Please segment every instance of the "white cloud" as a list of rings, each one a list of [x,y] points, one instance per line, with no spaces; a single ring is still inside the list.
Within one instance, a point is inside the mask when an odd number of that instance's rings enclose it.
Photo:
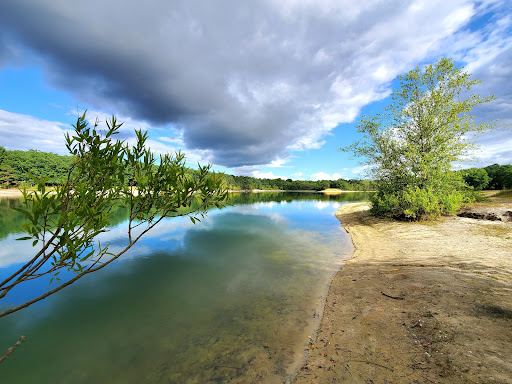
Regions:
[[[368,176],[368,174],[370,167],[369,165],[360,165],[353,168],[352,167],[351,173],[357,177],[358,178],[364,178]]]
[[[285,176],[274,175],[272,171],[267,172],[253,171],[251,175],[253,177],[263,179],[275,179],[279,178],[283,179],[287,179],[287,177]]]
[[[1,145],[10,150],[22,150],[35,149],[47,152],[52,152],[63,155],[70,154],[65,146],[65,134],[74,132],[71,126],[60,122],[50,121],[23,114],[13,113],[0,109],[0,129]],[[151,133],[158,133],[158,129],[153,129],[149,123],[133,119],[127,116],[117,116],[117,123],[123,123],[118,134],[112,138],[126,141],[129,145],[135,145],[136,141],[134,131],[140,129],[151,132],[146,145],[156,154],[173,154],[180,150],[180,138],[166,138],[159,137],[158,140],[151,139]],[[209,150],[185,150],[187,164],[192,166],[198,163],[203,164],[210,162],[213,153]],[[103,112],[91,110],[87,112],[87,119],[91,127],[98,121],[98,129],[102,130],[106,129],[105,121],[110,120],[112,116]],[[76,112],[70,112],[69,115],[76,115]],[[166,142],[177,145],[167,145]]]
[[[475,150],[470,153],[469,158],[470,160],[469,165],[477,167],[482,167],[493,164],[499,164],[501,165],[512,164],[512,136],[510,128],[501,128],[486,133],[474,140],[477,145],[480,144]]]
[[[323,180],[333,180],[331,181],[337,180],[341,178],[346,178],[346,177],[339,173],[333,173],[332,175],[324,172],[317,172],[319,173],[315,173],[310,176],[310,179],[314,181]]]
[[[10,150],[22,150],[35,149],[62,154],[67,154],[68,152],[65,146],[64,134],[70,132],[66,125],[59,122],[44,120],[27,115],[9,112],[0,109],[0,131],[1,145]]]
[[[328,174],[324,172],[317,172],[319,173],[312,174],[310,177],[310,179],[314,181],[323,180],[331,180],[331,176]]]
[[[264,166],[274,168],[279,168],[286,167],[284,164],[288,163],[292,160],[289,158],[284,158],[286,159],[279,158],[272,161],[272,162]]]
[[[182,137],[175,137],[171,138],[167,137],[158,137],[157,140],[166,142],[180,146],[184,146],[184,142]]]

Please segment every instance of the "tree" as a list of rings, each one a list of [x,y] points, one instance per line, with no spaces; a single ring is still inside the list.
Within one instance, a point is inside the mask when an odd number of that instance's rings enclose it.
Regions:
[[[78,117],[73,136],[66,135],[66,146],[74,160],[65,179],[58,183],[54,191],[48,191],[46,187],[47,177],[32,177],[37,185],[37,193],[23,190],[24,208],[20,210],[30,222],[23,229],[28,235],[17,240],[31,240],[36,248],[33,258],[0,283],[0,300],[19,285],[49,275],[58,284],[45,293],[15,307],[4,310],[0,317],[13,313],[55,293],[86,275],[102,269],[128,251],[138,240],[166,217],[189,216],[194,223],[212,207],[221,208],[227,195],[221,175],[210,172],[210,166],[200,166],[197,172],[188,172],[183,153],[161,155],[157,160],[149,148],[145,147],[147,133],[136,131],[137,142],[132,148],[122,141],[113,140],[122,124],[118,124],[115,117],[107,122],[107,129],[102,134],[98,129],[98,121],[91,130],[84,115]],[[119,205],[128,207],[127,246],[121,251],[109,252],[109,246],[95,241],[96,235],[106,232],[115,209]],[[59,273],[65,270],[75,272],[67,281],[60,281]],[[128,175],[125,170],[132,170]]]
[[[4,163],[0,165],[0,188],[12,188],[16,186],[18,182],[16,178],[13,170],[9,165]]]
[[[462,174],[465,182],[476,190],[483,190],[488,186],[490,179],[485,169],[481,168],[472,168],[462,171]]]
[[[502,180],[503,188],[508,189],[512,189],[512,165],[503,165],[502,168],[503,173],[502,178]]]
[[[498,190],[506,188],[508,189],[512,188],[512,165],[502,165],[494,164],[484,168],[491,180],[490,180],[489,184],[489,188],[492,189]]]
[[[0,146],[0,188],[8,188],[16,185],[16,179],[13,170],[6,160],[7,160],[8,154],[4,147]]]
[[[6,151],[3,164],[0,164],[0,168],[7,168],[11,170],[13,181],[12,185],[17,186],[21,184],[31,184],[34,182],[29,175],[38,176],[48,176],[48,180],[47,185],[54,185],[61,179],[66,177],[67,172],[74,162],[72,156],[61,156],[51,153],[43,152],[31,149],[27,151],[16,150],[10,151]]]
[[[378,215],[390,215],[397,218],[416,220],[423,218],[434,218],[442,214],[455,212],[468,195],[464,193],[464,184],[459,173],[451,172],[451,162],[460,161],[473,145],[465,134],[469,132],[482,132],[491,127],[489,123],[476,124],[468,113],[476,106],[494,100],[493,96],[482,97],[469,91],[480,81],[470,79],[470,74],[455,66],[453,60],[442,58],[433,65],[427,65],[423,70],[418,67],[404,75],[399,76],[400,86],[392,95],[392,102],[383,112],[371,117],[364,116],[358,126],[358,130],[364,137],[350,146],[341,149],[366,159],[364,163],[369,166],[370,174],[377,182],[377,193],[372,196],[372,211]]]

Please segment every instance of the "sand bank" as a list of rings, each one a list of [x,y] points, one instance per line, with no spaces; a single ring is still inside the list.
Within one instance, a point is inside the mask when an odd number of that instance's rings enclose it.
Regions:
[[[13,197],[18,198],[23,196],[21,190],[17,189],[0,189],[0,198],[6,198]]]
[[[367,203],[344,204],[337,213],[340,222],[350,234],[356,250],[352,257],[336,275],[331,284],[321,325],[309,357],[296,378],[296,383],[512,383],[512,237],[512,222],[498,222],[455,217],[443,218],[440,222],[404,223],[378,219],[369,215]]]

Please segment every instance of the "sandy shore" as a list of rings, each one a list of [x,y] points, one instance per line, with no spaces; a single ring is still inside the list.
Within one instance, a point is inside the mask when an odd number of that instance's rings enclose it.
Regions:
[[[301,369],[294,383],[512,383],[512,222],[490,221],[456,217],[443,218],[440,222],[404,223],[378,219],[368,215],[368,203],[344,204],[336,215],[350,235],[356,249],[353,256],[337,274],[332,281],[324,310],[322,322],[306,364]],[[500,209],[512,210],[512,204],[500,205]]]
[[[18,197],[22,197],[23,196],[22,192],[18,189],[0,189],[0,198]]]

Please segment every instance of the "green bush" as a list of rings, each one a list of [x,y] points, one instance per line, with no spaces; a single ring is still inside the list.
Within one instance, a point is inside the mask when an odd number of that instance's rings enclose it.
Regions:
[[[386,216],[408,221],[434,219],[438,218],[442,215],[453,215],[464,203],[474,201],[475,197],[469,190],[458,189],[454,188],[436,188],[432,187],[420,188],[417,186],[408,186],[400,190],[391,191],[388,189],[381,189],[375,194],[371,196],[372,208],[372,213],[378,216]]]

